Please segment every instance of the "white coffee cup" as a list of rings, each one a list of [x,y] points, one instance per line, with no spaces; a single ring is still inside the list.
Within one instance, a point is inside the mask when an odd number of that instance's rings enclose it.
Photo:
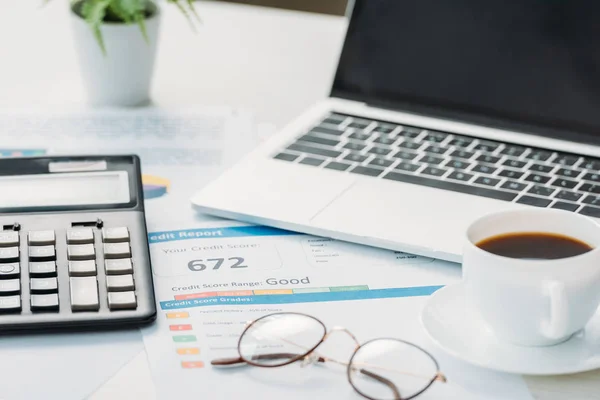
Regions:
[[[600,302],[600,226],[589,218],[570,212],[548,209],[530,209],[495,213],[478,219],[468,228],[463,257],[463,280],[467,297],[499,340],[526,346],[544,346],[561,343],[583,328],[595,313]],[[533,232],[565,235],[593,246],[591,251],[572,257],[550,260],[538,260],[510,258],[493,254],[475,246],[481,241],[498,235]]]

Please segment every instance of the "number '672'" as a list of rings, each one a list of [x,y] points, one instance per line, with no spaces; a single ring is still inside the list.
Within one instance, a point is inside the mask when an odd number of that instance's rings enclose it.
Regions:
[[[246,268],[249,266],[245,264],[245,259],[242,257],[231,257],[226,259],[224,258],[213,258],[204,260],[204,259],[191,260],[188,264],[188,268],[192,271],[198,272],[199,271],[203,271],[208,268],[214,270],[219,270],[223,265],[225,269],[226,268]]]

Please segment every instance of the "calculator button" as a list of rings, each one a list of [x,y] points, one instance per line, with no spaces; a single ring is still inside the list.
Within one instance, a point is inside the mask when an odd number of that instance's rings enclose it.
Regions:
[[[102,238],[104,243],[129,242],[129,232],[127,227],[114,227],[112,228],[102,228]]]
[[[58,294],[54,293],[52,294],[37,294],[31,295],[31,307],[32,311],[55,311],[59,309],[59,301]]]
[[[107,286],[108,292],[130,291],[134,290],[135,286],[134,287],[134,282],[133,275],[110,275],[106,277]]]
[[[95,260],[95,249],[93,244],[84,244],[82,245],[68,245],[67,250],[68,260]]]
[[[94,242],[94,231],[90,228],[76,228],[67,230],[67,244],[86,244]]]
[[[0,279],[4,279],[19,278],[20,276],[20,265],[17,261],[17,263],[4,264],[0,264]]]
[[[8,280],[0,280],[0,296],[12,295],[21,293],[20,292],[20,280],[18,279],[12,279]]]
[[[107,275],[114,275],[133,274],[133,268],[131,259],[106,259],[105,262],[105,270]]]
[[[21,299],[20,295],[15,295],[13,296],[0,297],[0,312],[4,313],[11,312],[21,312]]]
[[[96,264],[95,260],[84,260],[82,261],[69,261],[68,265],[69,271],[69,276],[95,276],[97,273]]]
[[[33,231],[29,232],[28,237],[28,245],[55,245],[55,234],[53,230],[46,230],[44,231]]]
[[[97,311],[99,308],[99,302],[98,287],[96,277],[72,277],[70,280],[71,306],[73,311]]]
[[[18,246],[19,242],[19,233],[16,231],[4,231],[0,232],[0,247],[5,247]]]
[[[29,262],[29,274],[33,277],[45,277],[56,276],[56,263],[53,261],[48,261],[44,262]]]
[[[30,281],[30,288],[32,293],[56,293],[58,290],[58,282],[56,277],[52,277],[50,278],[32,278]]]
[[[104,255],[106,259],[112,259],[131,258],[131,252],[129,243],[107,243],[103,245],[104,247]]]
[[[32,260],[47,261],[51,261],[56,259],[55,249],[53,245],[46,246],[29,246],[28,251],[29,259]]]
[[[6,263],[15,262],[19,261],[19,247],[7,247],[5,248],[0,248],[0,263]]]
[[[135,293],[132,290],[127,292],[108,292],[108,302],[110,310],[127,309],[137,309],[137,302]]]

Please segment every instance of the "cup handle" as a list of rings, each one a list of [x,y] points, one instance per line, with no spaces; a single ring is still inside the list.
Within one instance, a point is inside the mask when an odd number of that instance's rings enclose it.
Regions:
[[[550,316],[549,320],[543,322],[542,329],[544,335],[549,338],[554,339],[560,339],[566,335],[569,316],[568,300],[564,283],[556,281],[545,281],[543,284],[543,289],[550,302]]]

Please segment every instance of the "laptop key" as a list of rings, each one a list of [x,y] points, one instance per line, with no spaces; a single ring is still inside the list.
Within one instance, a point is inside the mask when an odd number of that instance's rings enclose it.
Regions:
[[[506,147],[499,153],[501,154],[510,156],[514,157],[518,157],[524,153],[527,149],[526,147],[511,145],[506,145]]]
[[[477,161],[482,162],[493,164],[497,163],[500,159],[500,157],[493,156],[491,155],[483,154],[476,158]]]
[[[289,150],[316,155],[332,158],[336,158],[341,155],[341,152],[334,150],[325,149],[319,148],[297,143],[295,143],[287,147],[288,151]]]
[[[539,164],[534,163],[527,168],[527,169],[534,172],[546,173],[550,173],[554,168],[553,166],[550,166]]]
[[[351,153],[342,158],[345,160],[356,162],[363,162],[369,157],[355,153]]]
[[[505,160],[502,164],[502,165],[510,167],[519,169],[523,167],[528,163],[526,162],[516,160],[512,160],[508,159],[510,160]]]
[[[314,143],[326,146],[334,147],[339,144],[339,140],[328,139],[313,135],[307,134],[297,139],[300,141]]]
[[[517,200],[517,203],[539,207],[547,207],[551,202],[551,200],[524,195]]]
[[[342,114],[333,113],[326,117],[326,120],[330,120],[340,123],[344,122],[348,117],[347,116]]]
[[[462,160],[450,159],[445,165],[446,167],[450,167],[456,169],[466,169],[472,165],[471,163]]]
[[[576,164],[579,161],[580,157],[578,156],[565,155],[561,155],[559,154],[556,158],[552,160],[552,163],[559,164],[559,165],[572,166]]]
[[[443,168],[437,167],[427,166],[422,172],[421,170],[421,174],[423,174],[435,176],[443,176],[448,170]]]
[[[393,161],[378,157],[376,157],[367,164],[370,165],[377,167],[385,168],[391,166],[393,163]]]
[[[591,193],[600,193],[600,185],[593,184],[589,183],[586,183],[584,184],[577,190]]]
[[[349,124],[348,127],[359,129],[364,129],[368,127],[371,123],[370,121],[364,120],[355,120]]]
[[[448,134],[446,133],[434,131],[428,131],[428,132],[424,140],[436,143],[440,143],[445,140],[448,136]]]
[[[370,176],[375,177],[379,176],[383,171],[383,169],[367,167],[359,166],[358,166],[349,171],[352,173]]]
[[[452,157],[467,159],[467,160],[471,158],[472,158],[475,153],[470,151],[464,150],[458,150],[458,149],[453,152],[449,155]]]
[[[586,204],[597,206],[600,206],[600,196],[592,195],[587,195],[583,200],[582,202]]]
[[[600,170],[600,159],[595,159],[585,158],[583,162],[580,167],[583,168],[590,170]]]
[[[576,202],[577,201],[583,196],[583,194],[566,190],[560,190],[555,196],[556,198],[564,200]]]
[[[538,185],[535,185],[527,191],[529,193],[545,197],[549,197],[554,193],[556,189],[550,187]]]
[[[480,165],[475,165],[472,169],[472,171],[481,173],[486,174],[492,174],[497,168],[488,165],[478,164]]]
[[[597,207],[585,206],[578,210],[578,213],[588,216],[598,218],[600,218],[600,208]]]
[[[314,157],[310,157],[306,156],[306,157],[302,159],[299,163],[300,164],[315,166],[318,166],[322,164],[325,160]]]
[[[543,184],[547,183],[550,179],[550,177],[547,177],[542,175],[531,173],[529,173],[525,178],[526,181],[542,184]]]
[[[300,156],[291,154],[285,153],[280,153],[273,157],[276,159],[291,162],[295,160]]]
[[[584,175],[583,178],[585,180],[596,182],[600,182],[600,174],[594,173],[588,173]]]
[[[401,150],[399,151],[393,155],[393,157],[398,158],[400,158],[406,160],[413,160],[417,155],[418,154],[409,151]]]
[[[450,148],[446,148],[433,145],[431,145],[427,147],[423,150],[426,152],[434,154],[441,155],[445,154],[449,149]]]
[[[373,131],[381,133],[388,134],[392,133],[398,126],[397,125],[385,124],[378,124],[373,130]]]
[[[527,187],[527,184],[522,183],[516,181],[508,180],[500,186],[504,189],[513,190],[519,192],[523,190]]]
[[[362,141],[368,140],[371,136],[370,134],[363,133],[357,132],[353,132],[349,137],[349,138]]]
[[[360,151],[366,148],[367,146],[358,142],[354,142],[352,141],[347,143],[342,147],[345,149],[347,149],[355,151]]]
[[[573,169],[565,168],[559,168],[554,174],[570,178],[576,178],[580,175],[582,171]]]
[[[468,181],[473,178],[474,175],[470,174],[460,171],[455,171],[448,176],[448,178],[453,179],[460,181]]]
[[[500,181],[499,179],[496,179],[488,177],[479,177],[473,182],[475,183],[488,186],[492,186],[493,187],[497,185]]]
[[[467,147],[472,143],[474,139],[472,139],[464,137],[456,137],[450,141],[449,144],[453,146],[466,148]]]
[[[417,161],[433,165],[437,165],[443,162],[445,160],[442,158],[429,155],[424,155]]]
[[[545,161],[549,159],[552,155],[553,153],[548,151],[540,150],[533,150],[528,154],[527,158],[530,159],[538,161]]]
[[[445,190],[495,199],[506,201],[511,201],[515,199],[518,194],[515,193],[488,188],[462,183],[429,178],[421,175],[412,175],[394,172],[390,172],[383,176],[383,179],[398,181]]]
[[[487,141],[482,141],[480,140],[478,144],[474,147],[474,150],[477,150],[491,153],[492,152],[496,150],[500,145],[501,144],[497,142]]]
[[[520,179],[523,174],[522,172],[514,171],[515,170],[503,169],[505,170],[501,170],[498,174],[500,176],[509,178],[514,179]]]
[[[382,136],[378,136],[374,141],[376,143],[378,143],[384,145],[392,145],[398,140],[394,138],[389,138],[391,137],[384,135],[380,135]]]
[[[418,170],[422,165],[423,164],[421,164],[402,161],[396,165],[395,169],[404,171],[409,172],[414,172]]]
[[[563,188],[571,189],[577,186],[578,182],[576,181],[560,178],[555,178],[550,184],[554,186],[557,186]]]
[[[552,208],[575,212],[580,206],[579,204],[570,203],[564,202],[556,202],[550,207]]]
[[[414,141],[407,140],[399,144],[398,147],[407,149],[416,150],[420,148],[423,144],[423,143],[414,142]]]
[[[406,126],[403,126],[403,127],[400,133],[401,136],[409,138],[415,138],[421,134],[422,131],[423,130],[415,127]]]
[[[368,150],[368,153],[385,156],[386,155],[387,155],[392,151],[390,148],[375,146],[374,146]]]
[[[325,165],[324,168],[329,169],[340,171],[344,171],[351,167],[351,164],[344,163],[332,161]]]
[[[344,130],[335,128],[321,126],[317,126],[313,128],[312,128],[310,132],[308,133],[313,133],[330,135],[339,136],[343,135],[345,132]]]

